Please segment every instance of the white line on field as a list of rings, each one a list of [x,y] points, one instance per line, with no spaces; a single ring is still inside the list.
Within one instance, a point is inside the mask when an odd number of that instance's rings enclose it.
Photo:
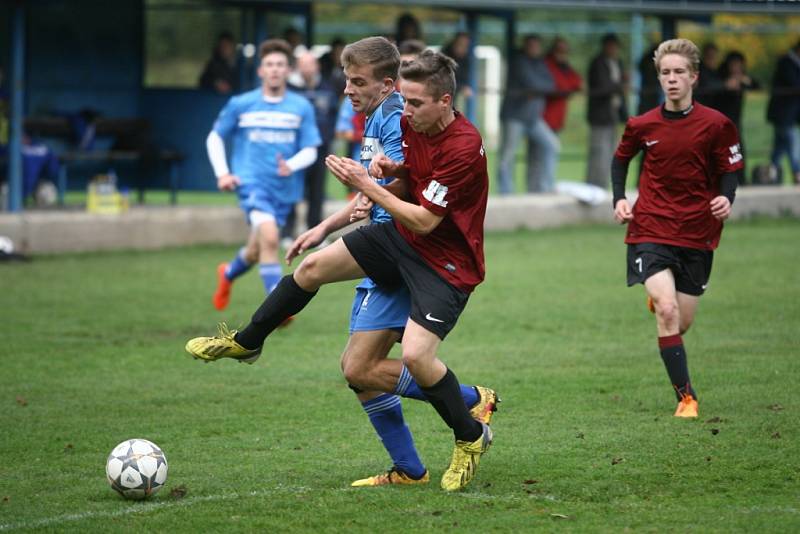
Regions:
[[[119,510],[107,511],[91,511],[75,514],[70,514],[24,522],[0,524],[0,531],[8,531],[26,528],[33,528],[50,526],[58,524],[97,518],[112,518],[135,514],[142,514],[162,509],[188,507],[200,503],[212,501],[220,501],[250,497],[258,497],[287,492],[300,493],[307,491],[306,487],[279,487],[279,488],[241,493],[231,493],[190,497],[180,500],[145,503],[129,503],[130,506]]]

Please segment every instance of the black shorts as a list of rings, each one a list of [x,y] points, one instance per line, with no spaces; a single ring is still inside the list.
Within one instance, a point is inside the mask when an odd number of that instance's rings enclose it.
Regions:
[[[469,298],[469,294],[458,289],[445,280],[427,264],[399,233],[392,222],[361,226],[343,237],[343,242],[357,263],[372,280],[380,286],[393,287],[404,284],[408,287],[411,300],[410,318],[443,340],[455,325]]]
[[[655,243],[628,244],[627,257],[627,285],[631,286],[638,283],[643,283],[651,276],[666,269],[670,269],[674,275],[676,290],[682,293],[695,296],[699,296],[704,293],[710,277],[713,260],[713,251],[703,250]]]

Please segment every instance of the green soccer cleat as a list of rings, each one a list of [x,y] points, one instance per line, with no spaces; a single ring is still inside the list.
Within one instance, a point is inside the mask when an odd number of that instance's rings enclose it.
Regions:
[[[473,386],[478,395],[478,401],[469,410],[471,416],[475,419],[482,423],[489,424],[494,413],[498,410],[498,405],[501,401],[495,390],[481,386]]]
[[[200,337],[189,340],[184,349],[195,358],[207,362],[211,362],[223,358],[230,358],[245,363],[252,364],[260,357],[261,348],[252,350],[244,348],[235,341],[234,337],[237,332],[236,330],[230,330],[225,323],[218,324],[219,334],[213,337]]]
[[[493,437],[492,431],[488,425],[481,423],[483,428],[481,436],[475,442],[457,441],[456,442],[450,465],[444,474],[441,480],[441,487],[447,491],[456,491],[462,489],[474,478],[481,456],[488,451],[489,447],[492,443]]]

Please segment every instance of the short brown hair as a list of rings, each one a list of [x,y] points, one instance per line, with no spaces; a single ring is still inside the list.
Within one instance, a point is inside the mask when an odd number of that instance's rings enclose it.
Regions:
[[[454,95],[456,87],[455,74],[457,63],[452,59],[442,53],[429,50],[425,50],[415,59],[401,69],[400,76],[405,80],[416,82],[425,85],[428,93],[436,100],[440,99],[444,94]]]
[[[291,45],[286,40],[277,38],[266,40],[259,45],[259,60],[263,59],[267,55],[273,53],[281,53],[285,55],[289,64],[293,63],[293,57]]]
[[[357,66],[371,66],[374,78],[381,80],[385,78],[397,79],[400,62],[400,55],[396,46],[384,37],[368,37],[347,45],[342,52],[341,59],[342,66],[346,68],[352,65]]]
[[[656,50],[653,59],[656,71],[660,71],[660,61],[666,55],[673,54],[679,55],[687,59],[690,69],[695,73],[699,72],[700,54],[698,47],[691,41],[687,39],[671,39],[661,43]]]

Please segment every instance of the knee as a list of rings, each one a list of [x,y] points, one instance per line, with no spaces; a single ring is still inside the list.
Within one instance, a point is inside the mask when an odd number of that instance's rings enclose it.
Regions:
[[[682,320],[681,323],[679,327],[679,331],[680,335],[683,335],[688,332],[692,324],[693,323],[689,322],[684,324]]]
[[[421,364],[425,360],[425,356],[420,350],[416,350],[412,347],[403,347],[402,357],[402,361],[405,366],[413,373]]]
[[[348,384],[358,386],[364,384],[368,373],[368,369],[356,360],[352,359],[343,358],[342,362],[342,372],[345,379]]]
[[[312,253],[304,258],[298,267],[294,272],[295,281],[303,288],[318,288],[321,284],[321,277],[320,264],[318,256],[319,253]]]
[[[679,317],[679,309],[677,301],[673,299],[654,299],[654,304],[656,315],[661,318],[665,322],[669,322],[678,321]]]

